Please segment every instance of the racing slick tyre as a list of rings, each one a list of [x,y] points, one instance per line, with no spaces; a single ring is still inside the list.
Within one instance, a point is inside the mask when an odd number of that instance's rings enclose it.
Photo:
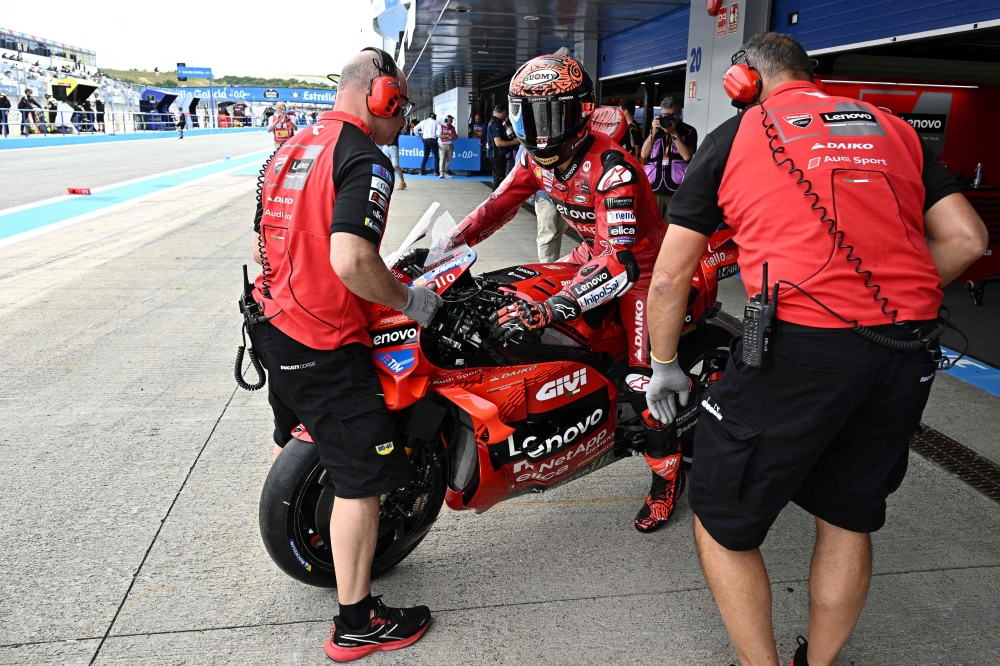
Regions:
[[[291,439],[273,464],[264,483],[259,506],[259,523],[261,535],[268,554],[281,570],[296,580],[318,587],[336,588],[335,572],[330,545],[330,519],[335,493],[320,462],[317,446],[313,442]],[[446,493],[446,474],[442,456],[435,456],[430,444],[419,444],[410,457],[415,473],[413,482],[381,498],[379,530],[371,574],[374,578],[389,570],[410,554],[426,536],[440,511]]]
[[[741,322],[721,311],[717,316],[707,320],[700,331],[682,338],[678,350],[678,358],[682,368],[692,380],[692,392],[686,409],[698,406],[711,387],[721,376],[729,360],[731,345],[741,335],[735,332],[741,329]],[[695,411],[692,419],[685,421],[678,419],[678,437],[682,454],[682,469],[689,472],[693,454],[693,443],[696,427],[698,411]]]

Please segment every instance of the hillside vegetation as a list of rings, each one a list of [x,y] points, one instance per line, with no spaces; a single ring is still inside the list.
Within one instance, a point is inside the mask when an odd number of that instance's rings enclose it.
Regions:
[[[133,69],[127,70],[102,69],[105,75],[131,83],[153,87],[207,87],[209,83],[208,79],[198,79],[190,78],[184,82],[178,82],[176,71],[154,72]],[[217,86],[272,87],[322,89],[334,89],[333,85],[291,78],[272,78],[241,76],[224,76],[214,80],[213,84]]]

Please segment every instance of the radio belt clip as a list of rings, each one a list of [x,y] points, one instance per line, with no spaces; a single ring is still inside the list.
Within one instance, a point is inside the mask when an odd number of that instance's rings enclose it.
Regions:
[[[764,368],[769,364],[771,349],[771,336],[776,313],[778,297],[778,281],[774,285],[772,297],[768,303],[768,264],[764,261],[762,269],[763,276],[761,292],[752,297],[745,307],[743,322],[743,343],[742,359],[745,365],[756,368]]]

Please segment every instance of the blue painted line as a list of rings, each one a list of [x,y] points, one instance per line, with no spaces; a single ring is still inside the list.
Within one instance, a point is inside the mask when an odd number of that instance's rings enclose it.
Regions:
[[[29,148],[104,143],[153,139],[169,139],[178,140],[178,133],[174,130],[169,131],[155,131],[107,135],[103,134],[83,135],[34,135],[26,137],[10,137],[0,140],[0,150],[20,149]],[[185,131],[186,136],[197,136],[252,132],[263,132],[263,128],[223,128],[219,129],[190,129]]]
[[[41,204],[4,214],[0,212],[0,240],[22,233],[35,230],[144,196],[149,195],[208,176],[243,166],[257,170],[268,150],[256,153],[231,160],[224,160],[154,177],[136,182],[107,188],[88,196],[76,196]]]
[[[994,395],[1000,397],[1000,369],[978,360],[966,357],[959,360],[955,366],[944,372]],[[945,356],[951,359],[956,359],[960,355],[956,351],[943,347],[941,348]]]

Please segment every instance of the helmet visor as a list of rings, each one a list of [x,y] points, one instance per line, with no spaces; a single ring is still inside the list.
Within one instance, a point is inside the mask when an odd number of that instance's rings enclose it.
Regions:
[[[512,98],[510,100],[510,118],[515,135],[526,148],[533,151],[558,151],[569,135],[578,130],[593,109],[593,103],[575,99],[560,99],[556,97],[530,98]]]

